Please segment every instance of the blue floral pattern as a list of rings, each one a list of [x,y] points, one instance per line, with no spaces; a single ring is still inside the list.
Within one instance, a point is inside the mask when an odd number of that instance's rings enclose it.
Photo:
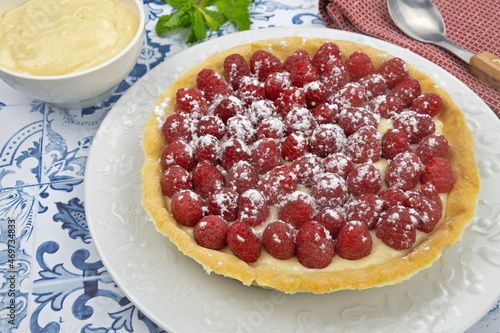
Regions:
[[[113,96],[100,105],[76,111],[63,110],[35,101],[28,101],[14,94],[12,98],[0,92],[0,112],[0,274],[0,332],[58,332],[65,331],[89,333],[124,332],[164,332],[128,300],[111,278],[93,246],[84,212],[83,185],[87,157],[96,131],[108,112],[127,89],[146,73],[169,57],[189,47],[184,43],[188,31],[173,32],[164,38],[157,37],[153,27],[160,16],[171,12],[171,7],[162,1],[144,0],[147,33],[142,52],[135,67],[120,84]],[[252,29],[296,25],[325,26],[318,12],[317,0],[302,0],[278,1],[256,0],[250,6]],[[16,317],[14,322],[9,320],[6,309],[9,302],[9,271],[16,271]],[[10,267],[7,245],[7,226],[10,220],[16,221],[16,248],[15,267]],[[218,32],[208,32],[208,38],[213,39],[237,31],[231,23],[225,23]],[[487,315],[495,321],[499,314],[498,305]],[[9,88],[0,82],[2,90]]]

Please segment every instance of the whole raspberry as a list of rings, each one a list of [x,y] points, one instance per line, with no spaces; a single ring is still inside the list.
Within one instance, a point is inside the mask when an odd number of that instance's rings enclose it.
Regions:
[[[362,222],[366,225],[368,229],[372,229],[375,225],[384,207],[384,201],[376,195],[372,193],[366,193],[352,198],[346,203],[345,207],[345,215],[347,221],[358,221]]]
[[[208,103],[202,92],[202,91],[192,87],[180,88],[176,93],[176,98],[177,112],[184,115],[188,116],[192,118],[198,118],[208,113]]]
[[[344,147],[346,142],[346,138],[342,129],[338,125],[334,124],[321,124],[314,129],[310,138],[309,145],[310,151],[320,157],[327,157],[328,155],[337,153],[341,151]]]
[[[295,108],[306,108],[306,97],[305,92],[302,88],[298,88],[293,86],[284,91],[275,101],[274,104],[276,106],[278,114],[282,117],[285,118],[290,111]]]
[[[237,192],[233,190],[226,187],[222,187],[211,192],[209,194],[206,202],[208,209],[209,214],[214,215],[221,216],[226,222],[231,222],[237,219],[238,215],[238,202],[239,196]]]
[[[195,159],[194,152],[190,145],[183,141],[177,140],[167,146],[164,150],[161,156],[161,163],[163,168],[166,169],[172,165],[178,165],[189,171],[193,169],[196,163]]]
[[[381,75],[385,78],[388,89],[393,89],[396,85],[404,80],[409,78],[409,72],[408,68],[406,64],[402,59],[398,58],[392,58],[382,63],[377,72],[377,73]]]
[[[330,93],[323,83],[319,81],[316,81],[305,84],[303,88],[306,95],[306,102],[308,108],[313,108],[324,103],[326,103]]]
[[[176,193],[185,190],[191,190],[192,186],[190,174],[183,168],[177,165],[172,165],[165,171],[160,180],[160,182],[164,195],[171,197]]]
[[[347,200],[348,191],[346,183],[344,179],[336,174],[328,173],[324,173],[324,174],[316,178],[311,188],[310,194],[314,199],[319,210],[326,209],[334,209],[344,204]]]
[[[277,114],[276,109],[273,102],[264,98],[263,100],[255,101],[248,107],[246,114],[254,126],[258,127],[265,121],[269,119],[276,119]]]
[[[209,81],[212,77],[217,75],[217,73],[211,69],[207,69],[205,68],[199,72],[196,78],[196,84],[199,90],[200,89],[205,85],[210,83],[207,82]]]
[[[243,115],[246,109],[244,104],[241,100],[234,96],[226,96],[221,98],[214,102],[214,115],[221,119],[225,125],[229,119],[237,115]]]
[[[412,150],[407,138],[406,134],[402,131],[398,129],[389,129],[382,137],[382,157],[386,159],[392,159],[398,154],[404,152],[411,152]]]
[[[262,50],[257,50],[250,58],[250,66],[251,72],[255,74],[258,77],[259,81],[265,81],[267,77],[271,74],[275,72],[283,72],[283,65],[277,57],[270,53],[266,51]]]
[[[438,157],[434,157],[425,164],[425,168],[420,178],[422,184],[430,183],[434,185],[436,189],[439,193],[445,193],[449,192],[452,188],[454,183],[454,179],[453,172],[451,166],[447,160],[443,158]]]
[[[315,119],[307,108],[297,107],[290,110],[285,119],[285,125],[286,133],[289,134],[297,131],[301,132],[307,136],[309,136],[317,125],[316,119]]]
[[[288,72],[291,72],[293,67],[299,62],[303,60],[311,61],[309,60],[311,60],[309,55],[307,51],[303,50],[299,50],[292,53],[287,57],[283,63],[284,70]]]
[[[418,97],[421,93],[421,89],[419,81],[414,79],[407,79],[395,85],[397,86],[392,90],[392,95],[399,97],[402,101],[404,109],[411,106],[414,99]]]
[[[198,222],[204,216],[205,212],[205,203],[201,196],[189,190],[185,190],[177,193],[172,197],[170,205],[172,214],[175,219],[181,224],[185,226],[191,227],[195,226]]]
[[[232,138],[240,140],[247,144],[251,144],[255,138],[256,131],[252,123],[249,118],[243,115],[235,115],[227,120],[226,133],[228,139],[232,139]]]
[[[390,162],[385,175],[385,182],[389,188],[397,188],[406,191],[414,188],[417,184],[422,171],[420,159],[415,153],[409,152],[404,152],[399,154]]]
[[[218,139],[221,140],[225,133],[225,125],[221,118],[214,116],[205,116],[201,117],[198,123],[197,128],[197,136],[203,136],[209,134],[214,136]]]
[[[191,141],[193,131],[191,125],[191,121],[186,117],[180,114],[175,113],[168,117],[163,125],[161,131],[168,144],[176,140],[179,140],[187,142]]]
[[[350,136],[347,139],[344,154],[354,163],[373,163],[379,161],[382,151],[382,137],[375,127],[368,126],[363,126]]]
[[[264,86],[260,84],[259,80],[255,77],[245,76],[240,80],[238,84],[238,88],[236,92],[236,96],[247,105],[249,105],[253,102],[263,100],[265,97],[265,91]]]
[[[297,233],[296,241],[297,247],[297,256],[299,261],[304,267],[314,269],[320,269],[324,268],[330,264],[335,254],[334,249],[334,243],[332,238],[326,229],[320,224],[314,221],[308,221],[302,225],[302,226]]]
[[[222,149],[219,140],[214,136],[209,134],[199,137],[196,141],[196,145],[194,150],[195,154],[195,157],[198,162],[205,161],[215,165],[219,161],[221,154]]]
[[[344,86],[349,82],[349,75],[345,66],[341,59],[335,59],[330,61],[325,64],[323,72],[322,71],[321,81],[330,92],[335,92]]]
[[[447,139],[443,135],[439,134],[430,134],[422,139],[417,146],[416,153],[424,164],[428,162],[431,158],[436,157],[440,157],[446,159],[448,158],[449,146]]]
[[[306,137],[303,133],[299,132],[293,132],[284,139],[281,146],[281,155],[285,161],[292,162],[298,158],[306,154],[308,150],[308,141]]]
[[[415,111],[422,114],[426,114],[432,117],[436,116],[442,108],[443,102],[440,96],[432,93],[426,93],[417,97],[413,100],[409,110]]]
[[[343,110],[339,113],[338,120],[338,124],[343,130],[346,136],[349,136],[364,126],[377,127],[379,119],[377,115],[362,107],[350,107]]]
[[[291,165],[292,170],[297,176],[298,183],[304,186],[309,187],[314,183],[315,178],[323,173],[323,169],[321,160],[315,155],[311,154],[307,154],[300,157],[293,161]]]
[[[251,152],[251,162],[254,167],[259,174],[263,174],[271,170],[275,167],[282,164],[281,155],[278,145],[274,139],[265,138],[259,140],[255,142]]]
[[[350,260],[357,260],[366,257],[371,253],[373,242],[371,234],[369,233],[365,223],[358,221],[348,221],[341,229],[337,238],[335,250],[340,257]]]
[[[386,244],[394,249],[399,250],[409,249],[414,244],[416,237],[416,228],[419,222],[419,217],[417,212],[413,209],[401,206],[394,206],[389,208],[384,212],[382,213],[377,225],[376,236]]]
[[[295,242],[296,232],[292,226],[282,221],[275,221],[266,226],[262,235],[262,244],[266,251],[274,257],[278,259],[285,260],[292,258],[296,252],[296,246]]]
[[[293,85],[298,87],[302,87],[307,84],[313,82],[317,80],[319,75],[316,69],[309,60],[302,60],[295,64],[290,73],[290,79]]]
[[[333,154],[327,157],[323,160],[323,164],[324,172],[333,173],[337,174],[343,178],[346,179],[349,174],[353,171],[354,167],[353,163],[345,154],[341,153],[336,153],[338,154]]]
[[[297,186],[297,177],[289,166],[281,165],[283,166],[278,166],[263,176],[258,184],[258,188],[265,196],[268,204],[272,205],[277,204],[288,194],[296,190]]]
[[[247,145],[242,141],[238,139],[230,139],[222,144],[222,148],[221,165],[226,171],[230,169],[234,164],[240,161],[250,161],[250,152]]]
[[[193,233],[193,237],[196,242],[201,246],[207,248],[215,250],[220,250],[225,247],[227,243],[226,239],[228,226],[225,220],[219,216],[210,215],[204,217],[194,226]]]
[[[364,87],[365,89],[366,100],[370,100],[378,96],[383,95],[386,91],[387,87],[385,78],[379,74],[370,74],[359,79],[358,83]]]
[[[351,54],[347,60],[345,61],[345,65],[349,74],[351,81],[357,81],[362,78],[368,75],[376,73],[372,62],[369,56],[359,51],[355,51],[355,52]]]
[[[336,59],[341,59],[341,51],[337,45],[328,41],[321,46],[313,57],[311,61],[313,65],[317,69],[320,74],[322,74],[325,68],[327,63]]]
[[[404,111],[396,116],[395,116],[393,124],[394,128],[400,129],[406,133],[410,144],[418,143],[426,136],[435,132],[435,124],[431,117],[428,115],[416,113],[415,111]]]
[[[227,174],[226,179],[226,186],[234,190],[239,194],[241,194],[250,189],[256,188],[259,179],[254,167],[247,161],[239,161],[230,168]]]
[[[204,69],[199,72],[196,80],[197,88],[204,92],[204,96],[209,103],[213,102],[215,100],[224,96],[228,96],[232,94],[233,90],[230,84],[219,74],[211,69]]]
[[[328,230],[330,234],[333,239],[337,238],[337,236],[341,228],[346,222],[344,213],[342,208],[337,208],[335,209],[330,209],[322,210],[321,212],[314,216],[312,220],[317,222],[324,226]]]
[[[421,186],[419,189],[424,196],[431,198],[435,198],[439,196],[439,193],[436,188],[432,183],[428,182],[426,183],[421,185]]]
[[[314,211],[314,203],[313,199],[309,194],[299,191],[295,191],[288,196],[285,201],[284,204],[279,207],[278,214],[279,219],[289,223],[297,229],[299,229],[304,222],[308,221],[312,218]]]
[[[386,118],[392,118],[403,111],[403,104],[400,98],[395,96],[389,95],[380,95],[370,100],[366,106],[368,110],[374,113],[380,114],[381,117]]]
[[[276,117],[271,117],[263,120],[260,125],[257,129],[257,140],[267,138],[271,139],[275,139],[277,142],[281,142],[285,134],[285,125],[281,119]]]
[[[230,83],[233,89],[237,89],[238,83],[242,77],[249,76],[251,75],[250,69],[246,61],[241,54],[231,54],[224,59],[223,67],[224,69],[224,77],[226,81]]]
[[[265,198],[262,193],[255,189],[251,189],[246,191],[239,197],[238,206],[238,217],[240,221],[247,224],[251,226],[256,226],[261,224],[265,222],[269,215],[270,211]]]
[[[221,188],[225,185],[225,181],[224,177],[220,171],[213,165],[208,162],[204,161],[197,164],[192,173],[192,180],[195,192],[204,198],[208,196],[211,191]]]
[[[379,194],[379,198],[384,201],[384,205],[383,210],[385,210],[392,206],[401,205],[405,201],[407,197],[404,192],[400,189],[396,188],[388,188]]]
[[[350,82],[345,85],[338,91],[332,95],[328,98],[328,102],[338,105],[340,109],[362,106],[365,102],[366,98],[365,89],[362,85],[357,82]]]
[[[311,113],[316,120],[318,124],[323,124],[334,123],[338,113],[339,113],[339,109],[338,105],[334,104],[333,104],[324,103],[317,106],[311,110]]]
[[[438,196],[433,199],[420,194],[411,194],[404,202],[404,206],[415,209],[419,215],[421,219],[417,227],[418,230],[428,233],[432,231],[440,220],[442,216],[443,206],[439,196]]]
[[[235,256],[247,263],[252,263],[257,261],[260,256],[261,248],[260,241],[258,237],[253,231],[251,227],[247,224],[237,221],[232,224],[228,227],[227,234],[227,238],[226,236],[228,246]]]
[[[347,177],[346,181],[349,192],[354,196],[358,196],[367,193],[377,194],[380,189],[382,184],[382,177],[380,171],[376,167],[371,164],[362,164],[353,170]]]
[[[287,74],[275,72],[269,75],[265,81],[265,85],[264,85],[266,96],[270,100],[274,101],[286,90],[292,86],[289,76]]]

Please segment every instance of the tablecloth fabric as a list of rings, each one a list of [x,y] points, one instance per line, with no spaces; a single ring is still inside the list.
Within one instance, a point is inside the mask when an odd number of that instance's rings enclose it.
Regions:
[[[394,43],[410,50],[428,59],[446,70],[466,84],[480,97],[485,101],[496,114],[500,117],[500,93],[467,72],[467,64],[449,52],[437,46],[420,42],[410,38],[400,31],[392,21],[387,8],[387,0],[319,0],[319,10],[328,27],[343,30],[364,33]],[[500,56],[500,0],[494,0],[433,0],[434,4],[438,7],[445,21],[447,36],[454,43],[476,54],[483,51],[487,51]]]

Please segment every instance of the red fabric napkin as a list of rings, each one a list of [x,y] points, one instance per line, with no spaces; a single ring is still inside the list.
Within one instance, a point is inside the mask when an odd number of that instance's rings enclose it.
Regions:
[[[500,93],[467,72],[467,66],[464,62],[447,51],[437,46],[419,42],[408,37],[396,27],[392,21],[387,8],[386,0],[319,0],[319,8],[321,16],[330,28],[362,33],[380,38],[406,48],[428,59],[449,72],[469,86],[475,93],[485,101],[500,118]],[[500,57],[500,0],[432,0],[443,16],[446,26],[447,36],[451,41],[476,54],[484,51],[488,51]]]

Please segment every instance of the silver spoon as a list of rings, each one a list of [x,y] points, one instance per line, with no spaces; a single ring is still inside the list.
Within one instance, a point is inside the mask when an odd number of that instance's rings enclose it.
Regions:
[[[444,21],[437,7],[429,0],[387,0],[388,10],[393,21],[397,27],[410,37],[422,42],[435,44],[451,52],[468,64],[469,64],[469,72],[496,89],[500,91],[500,58],[489,52],[483,52],[475,54],[453,43],[446,38],[446,29]]]

